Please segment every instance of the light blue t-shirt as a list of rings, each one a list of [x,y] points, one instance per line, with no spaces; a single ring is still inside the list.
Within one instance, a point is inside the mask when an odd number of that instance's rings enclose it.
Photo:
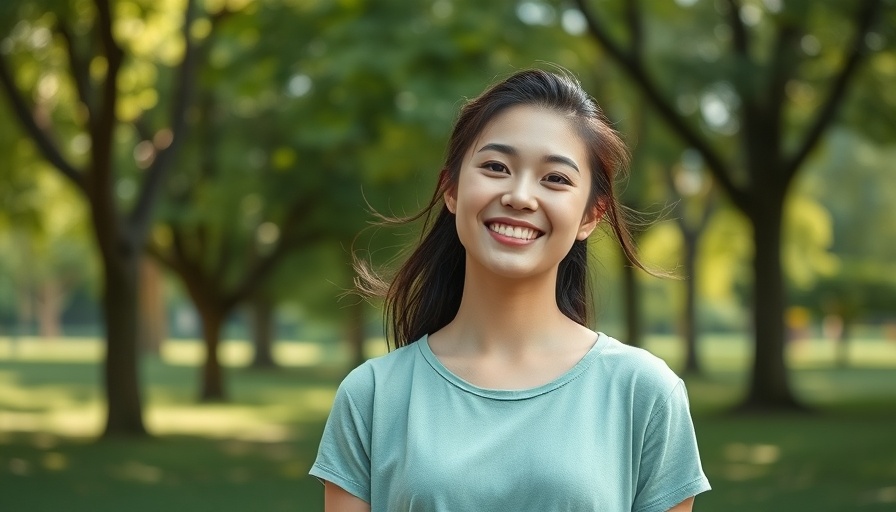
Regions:
[[[711,489],[701,466],[684,383],[659,358],[599,333],[596,344],[572,369],[548,384],[525,390],[493,390],[474,386],[448,371],[430,350],[427,337],[357,367],[341,383],[310,475],[332,482],[371,504],[371,512],[440,512],[665,511],[689,497]]]

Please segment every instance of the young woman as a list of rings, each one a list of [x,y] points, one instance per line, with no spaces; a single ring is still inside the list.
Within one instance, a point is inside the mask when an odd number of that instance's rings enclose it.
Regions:
[[[530,69],[513,75],[464,105],[451,136],[438,190],[422,215],[437,212],[415,251],[388,285],[361,268],[366,290],[385,285],[386,310],[396,350],[357,367],[340,385],[311,474],[325,482],[326,512],[488,511],[689,511],[695,495],[711,488],[701,467],[684,384],[660,359],[588,328],[587,238],[599,223],[607,223],[633,264],[639,265],[613,192],[614,176],[627,164],[626,148],[593,101],[570,75]]]

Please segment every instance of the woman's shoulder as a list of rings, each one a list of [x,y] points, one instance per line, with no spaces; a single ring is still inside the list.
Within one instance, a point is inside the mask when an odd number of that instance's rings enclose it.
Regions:
[[[369,359],[351,371],[344,379],[340,385],[346,391],[353,395],[373,393],[378,383],[387,378],[395,378],[408,373],[419,356],[419,349],[414,342],[379,356]]]
[[[599,356],[605,370],[611,373],[614,380],[630,383],[635,389],[643,392],[667,395],[674,389],[681,384],[681,379],[668,365],[666,361],[644,349],[625,344],[609,336],[607,341]]]

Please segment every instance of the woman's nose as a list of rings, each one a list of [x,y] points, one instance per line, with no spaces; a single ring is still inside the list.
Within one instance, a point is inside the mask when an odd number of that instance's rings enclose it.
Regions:
[[[501,201],[502,205],[520,210],[528,209],[533,211],[537,209],[538,204],[532,189],[532,185],[526,180],[513,180],[510,189],[502,196]]]

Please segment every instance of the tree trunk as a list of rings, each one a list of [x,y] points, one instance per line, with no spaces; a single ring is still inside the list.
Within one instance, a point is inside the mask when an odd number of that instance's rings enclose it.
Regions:
[[[56,279],[50,278],[40,285],[38,299],[36,303],[39,335],[43,338],[48,339],[56,339],[62,336],[61,320],[62,306],[64,295],[63,288]]]
[[[696,303],[696,281],[697,277],[696,264],[698,236],[696,232],[690,232],[682,230],[684,241],[685,301],[681,327],[685,345],[685,356],[684,373],[695,375],[702,375],[702,368],[697,353],[697,339],[698,335]]]
[[[636,270],[632,265],[627,262],[625,255],[623,255],[623,266],[622,264],[623,276],[624,314],[626,325],[626,337],[625,342],[632,346],[638,347],[642,346],[642,331],[640,319],[640,309],[639,290],[637,281]]]
[[[163,341],[167,338],[167,321],[166,317],[162,282],[163,276],[157,263],[150,258],[145,256],[141,258],[139,272],[140,282],[139,303],[140,311],[138,337],[138,343],[141,350],[145,353],[159,355]]]
[[[842,327],[836,341],[837,345],[837,354],[836,359],[837,363],[837,367],[843,369],[849,367],[849,343],[851,338],[852,320],[844,316],[842,319]]]
[[[221,328],[225,316],[210,308],[200,311],[203,324],[203,335],[207,352],[203,367],[202,386],[200,400],[204,402],[227,400],[223,382],[222,368],[219,361],[218,352]]]
[[[274,304],[264,293],[256,293],[250,303],[252,327],[252,336],[254,344],[254,355],[251,367],[265,369],[276,368],[276,363],[273,358],[272,353],[274,334]]]
[[[768,197],[754,204],[750,212],[750,219],[754,232],[755,249],[753,263],[754,283],[753,310],[753,327],[755,331],[755,354],[748,392],[742,408],[749,410],[792,410],[802,408],[792,393],[785,361],[785,327],[784,323],[785,293],[782,266],[780,260],[783,198]]]
[[[103,309],[106,332],[107,350],[105,361],[105,386],[107,401],[107,419],[103,437],[143,436],[147,435],[142,418],[141,396],[139,390],[139,372],[137,342],[137,257],[133,252],[123,251],[116,260],[112,261],[104,255],[103,261],[104,277]]]
[[[349,306],[348,339],[351,349],[352,367],[356,367],[363,363],[366,359],[364,347],[365,339],[364,325],[365,323],[364,304],[363,300],[358,299],[353,305]]]
[[[28,275],[29,271],[25,271],[26,276],[22,283],[18,286],[16,301],[17,310],[16,321],[16,327],[13,331],[13,338],[16,339],[23,337],[31,336],[36,307],[36,292],[35,292],[32,278]]]

